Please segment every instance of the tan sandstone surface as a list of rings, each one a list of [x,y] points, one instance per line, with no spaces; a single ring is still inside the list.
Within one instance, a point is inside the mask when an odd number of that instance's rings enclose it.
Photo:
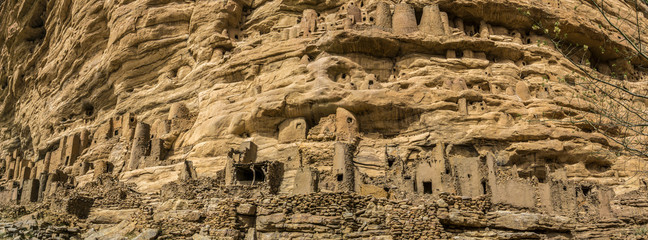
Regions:
[[[584,73],[570,62],[587,63],[609,78],[619,78],[612,73],[630,72],[623,83],[630,89],[648,90],[644,59],[633,55],[630,46],[587,0],[415,0],[400,2],[377,0],[353,1],[229,0],[0,0],[0,238],[37,239],[546,239],[643,239],[648,233],[648,160],[625,153],[621,146],[581,121],[597,104],[578,97],[582,89],[578,84]],[[547,26],[559,26],[568,43],[590,46],[574,57],[560,54],[542,29],[534,29],[534,19]],[[618,12],[638,12],[640,24],[648,24],[646,4],[619,0],[606,0],[603,8],[620,23],[634,20]],[[630,24],[621,24],[621,30],[634,31]]]

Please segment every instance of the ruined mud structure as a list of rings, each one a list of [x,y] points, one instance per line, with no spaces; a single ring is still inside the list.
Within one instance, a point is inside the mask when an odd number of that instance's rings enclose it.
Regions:
[[[569,43],[591,46],[572,61],[587,61],[610,78],[620,78],[614,72],[630,71],[625,77],[629,88],[646,90],[642,58],[625,59],[631,51],[629,46],[586,0],[548,0],[328,1],[324,2],[220,0],[122,0],[4,0],[0,6],[0,238],[173,239],[625,239],[642,238],[648,231],[647,159],[625,154],[619,145],[576,120],[593,109],[593,102],[574,101],[580,89],[576,82],[583,74],[563,56],[542,29],[535,29],[527,12],[552,26],[559,24]],[[639,11],[638,20],[647,25],[648,4],[609,0],[606,8],[622,12]]]

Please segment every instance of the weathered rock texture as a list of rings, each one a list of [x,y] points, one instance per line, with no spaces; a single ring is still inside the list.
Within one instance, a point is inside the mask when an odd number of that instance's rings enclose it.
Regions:
[[[623,154],[621,147],[579,121],[597,103],[578,101],[580,72],[558,51],[541,29],[533,29],[531,16],[540,16],[545,26],[559,25],[568,43],[588,45],[574,60],[586,60],[611,78],[630,71],[626,86],[633,89],[646,89],[644,60],[633,56],[627,42],[584,0],[313,1],[247,0],[0,0],[0,203],[5,221],[36,211],[38,220],[15,220],[14,223],[0,225],[0,237],[41,231],[33,236],[101,239],[129,236],[141,239],[419,239],[420,238],[536,239],[639,238],[647,232],[646,159]],[[608,0],[605,8],[613,12],[635,12],[633,1]],[[20,221],[52,222],[70,227],[48,230],[47,223],[21,229]],[[639,22],[648,24],[646,5],[639,2]],[[622,30],[633,32],[631,19],[619,18]]]

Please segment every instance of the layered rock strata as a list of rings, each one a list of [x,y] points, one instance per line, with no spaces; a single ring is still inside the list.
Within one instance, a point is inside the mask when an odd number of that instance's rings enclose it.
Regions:
[[[504,239],[639,238],[647,232],[645,159],[623,152],[623,147],[582,121],[596,110],[597,103],[581,99],[583,71],[573,64],[577,63],[611,81],[621,81],[627,89],[645,91],[645,60],[633,54],[632,48],[588,1],[560,0],[526,1],[483,0],[307,2],[283,1],[207,0],[185,1],[137,0],[122,1],[0,0],[0,200],[7,213],[0,234],[15,236],[28,233],[16,223],[34,218],[69,226],[48,232],[46,225],[32,224],[42,237],[63,236],[96,239],[130,236],[146,239],[209,238],[249,239],[314,238],[323,239],[500,238]],[[633,32],[633,21],[648,22],[643,15],[648,5],[609,0],[604,11],[642,13],[631,19],[619,17],[619,30]],[[564,56],[550,39],[557,30],[538,29],[537,25],[559,27],[564,42],[586,47]],[[629,137],[619,132],[611,138]]]

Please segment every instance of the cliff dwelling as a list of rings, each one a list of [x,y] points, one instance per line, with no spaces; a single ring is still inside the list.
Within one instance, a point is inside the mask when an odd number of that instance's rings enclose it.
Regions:
[[[644,1],[596,0],[363,1],[176,1],[132,0],[126,1],[0,0],[0,239],[488,239],[648,239],[648,149],[645,145],[648,59],[645,53],[648,4]]]

